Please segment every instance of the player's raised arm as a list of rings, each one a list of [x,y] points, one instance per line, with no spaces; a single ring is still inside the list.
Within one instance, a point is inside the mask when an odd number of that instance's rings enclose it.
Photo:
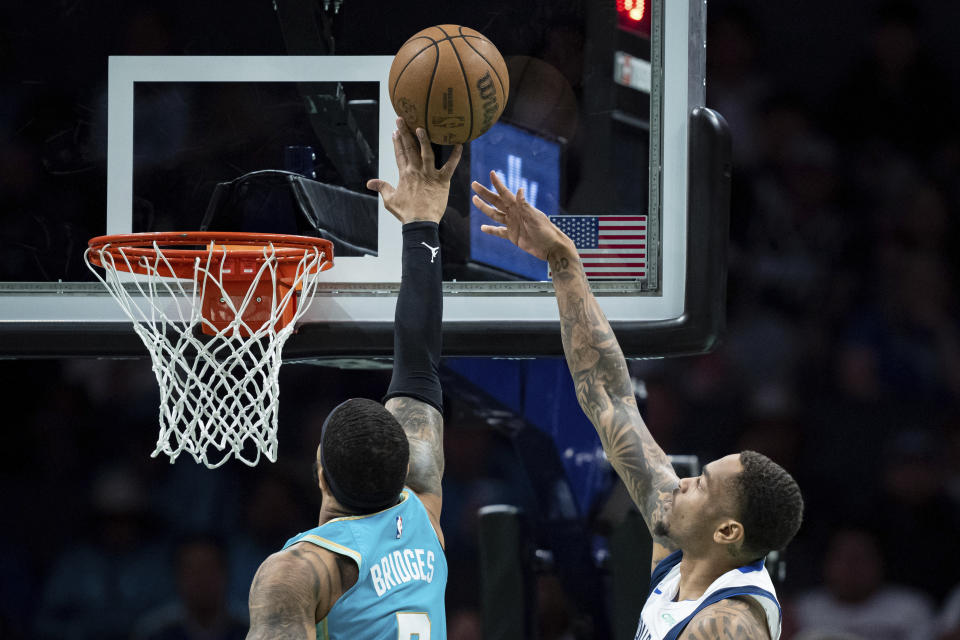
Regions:
[[[550,221],[548,217],[525,201],[522,190],[512,194],[492,172],[493,192],[474,181],[474,204],[500,226],[483,225],[483,232],[509,240],[520,248],[550,264],[560,315],[563,347],[580,405],[597,430],[608,458],[625,484],[659,547],[654,549],[654,563],[675,547],[665,536],[658,533],[658,523],[662,514],[672,503],[672,492],[680,482],[663,450],[655,442],[639,413],[625,359],[611,327],[592,293],[573,242]]]
[[[368,187],[381,193],[386,207],[403,225],[402,274],[395,315],[394,368],[385,406],[398,420],[407,434],[410,444],[410,466],[406,484],[418,494],[430,513],[438,530],[442,495],[441,480],[444,468],[442,398],[438,371],[441,348],[442,299],[442,278],[439,233],[439,223],[446,209],[451,178],[463,151],[459,144],[441,169],[436,169],[434,155],[424,129],[417,129],[415,139],[401,118],[397,120],[398,129],[393,138],[399,177],[397,188],[381,180],[370,180]]]
[[[316,640],[316,620],[325,616],[334,602],[333,594],[342,592],[341,575],[330,556],[324,556],[295,548],[291,548],[271,555],[262,563],[253,580],[249,595],[250,628],[246,640]]]

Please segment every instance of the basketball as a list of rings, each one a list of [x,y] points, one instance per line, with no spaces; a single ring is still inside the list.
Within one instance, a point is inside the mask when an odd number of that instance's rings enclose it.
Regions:
[[[410,129],[424,127],[432,143],[451,145],[470,141],[485,133],[498,119],[503,112],[509,93],[509,80],[507,68],[500,53],[493,43],[473,29],[456,25],[437,25],[420,31],[405,42],[394,58],[389,75],[390,98],[395,110],[405,121]]]

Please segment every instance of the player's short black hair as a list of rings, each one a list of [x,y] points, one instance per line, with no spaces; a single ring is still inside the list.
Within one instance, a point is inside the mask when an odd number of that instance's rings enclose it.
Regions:
[[[744,528],[743,552],[752,560],[759,559],[771,551],[784,549],[793,538],[801,525],[804,505],[800,489],[793,477],[782,467],[766,456],[754,451],[747,450],[740,452],[740,461],[744,470],[734,479],[738,499],[741,523]]]
[[[340,504],[354,512],[367,513],[388,507],[395,503],[404,485],[409,457],[409,444],[405,433],[396,418],[380,404],[372,400],[356,398],[340,404],[327,417],[321,438],[321,462],[329,490]]]

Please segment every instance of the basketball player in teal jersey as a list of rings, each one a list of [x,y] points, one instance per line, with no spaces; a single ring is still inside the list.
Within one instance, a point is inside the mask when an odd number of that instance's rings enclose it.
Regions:
[[[318,526],[290,539],[282,550],[265,559],[252,582],[249,599],[251,625],[248,639],[443,640],[446,636],[444,601],[447,569],[440,526],[441,479],[444,468],[442,398],[438,375],[441,332],[442,298],[438,224],[446,208],[450,180],[463,150],[458,144],[442,169],[435,169],[433,152],[422,128],[416,138],[399,119],[393,138],[400,178],[396,188],[379,179],[368,181],[368,187],[380,193],[388,210],[403,223],[402,275],[395,318],[394,371],[384,406],[371,400],[351,399],[336,407],[325,419],[314,473],[323,498]]]
[[[495,193],[474,181],[474,204],[500,226],[483,225],[482,231],[508,240],[534,256],[549,262],[559,308],[563,346],[581,406],[598,431],[605,453],[626,486],[653,536],[651,589],[635,635],[636,640],[778,639],[781,625],[779,602],[763,561],[768,551],[783,549],[799,529],[804,504],[794,478],[763,455],[747,451],[709,462],[700,477],[679,479],[662,449],[656,444],[640,415],[624,357],[608,322],[591,291],[573,242],[542,213],[524,200],[522,189],[514,195],[491,173]]]

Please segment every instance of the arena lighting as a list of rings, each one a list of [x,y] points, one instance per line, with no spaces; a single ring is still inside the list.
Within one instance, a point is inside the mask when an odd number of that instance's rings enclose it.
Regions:
[[[650,33],[650,26],[651,14],[649,0],[616,0],[619,27],[624,30],[634,33],[643,37],[649,37]]]

